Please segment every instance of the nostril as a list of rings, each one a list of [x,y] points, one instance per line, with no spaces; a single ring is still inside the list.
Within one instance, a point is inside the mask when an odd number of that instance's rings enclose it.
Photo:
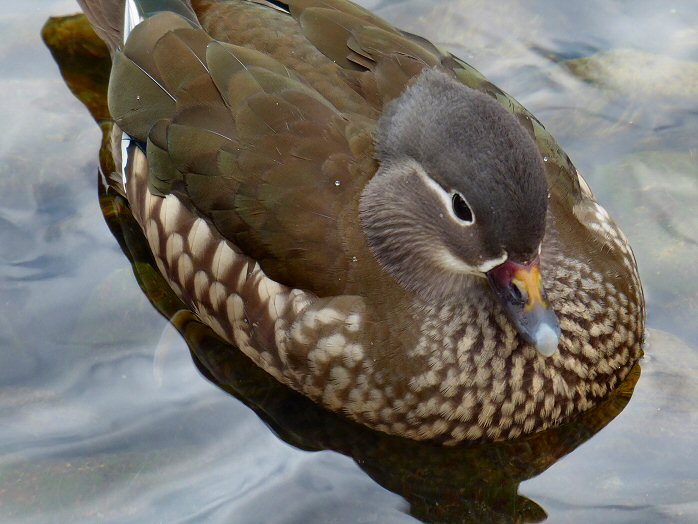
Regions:
[[[509,287],[512,298],[515,303],[523,303],[525,300],[524,294],[521,289],[516,283],[512,282]]]

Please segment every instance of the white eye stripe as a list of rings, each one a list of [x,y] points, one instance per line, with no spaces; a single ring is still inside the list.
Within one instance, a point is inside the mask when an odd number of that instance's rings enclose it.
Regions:
[[[435,262],[444,269],[455,272],[455,273],[478,274],[478,270],[466,263],[458,257],[452,254],[448,248],[442,246],[440,249],[434,250],[433,257]]]
[[[440,266],[451,271],[461,273],[466,273],[484,277],[487,272],[505,262],[508,258],[508,254],[505,252],[499,257],[495,259],[485,261],[475,266],[471,266],[453,254],[446,247],[442,247],[434,252],[434,259]]]
[[[498,266],[504,263],[508,258],[508,253],[504,252],[499,258],[494,259],[483,262],[476,267],[480,272],[485,273]]]
[[[474,224],[476,220],[472,207],[464,196],[460,192],[454,191],[448,192],[444,190],[442,186],[435,181],[425,173],[421,166],[417,165],[416,173],[420,176],[427,187],[429,188],[440,198],[448,212],[450,218],[456,223],[461,226],[470,226]],[[453,197],[456,193],[461,196],[468,207],[472,215],[472,221],[465,221],[456,216],[453,209]]]

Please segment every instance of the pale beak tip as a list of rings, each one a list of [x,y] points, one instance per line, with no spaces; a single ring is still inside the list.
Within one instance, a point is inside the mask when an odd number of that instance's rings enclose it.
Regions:
[[[541,323],[538,328],[534,336],[534,346],[541,355],[545,357],[549,357],[553,355],[557,352],[560,335],[561,335],[559,331],[554,329],[549,325],[545,323]]]

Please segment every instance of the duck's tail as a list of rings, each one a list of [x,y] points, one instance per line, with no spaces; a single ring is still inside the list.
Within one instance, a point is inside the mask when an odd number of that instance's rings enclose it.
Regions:
[[[96,33],[108,46],[113,63],[112,76],[110,80],[108,98],[110,111],[115,123],[111,135],[111,152],[117,171],[106,175],[110,186],[126,198],[127,164],[126,159],[130,157],[130,149],[133,145],[133,130],[129,130],[129,126],[124,127],[123,120],[133,113],[143,110],[143,103],[139,103],[134,110],[134,102],[127,96],[123,97],[113,94],[125,89],[139,101],[142,97],[134,95],[135,91],[128,86],[134,83],[141,87],[155,84],[159,89],[147,91],[151,95],[146,102],[156,108],[163,99],[167,102],[170,98],[159,83],[147,72],[123,56],[121,51],[132,30],[143,21],[159,13],[170,12],[180,15],[195,26],[200,26],[189,0],[77,0]],[[124,68],[128,69],[129,62],[133,67],[128,82],[113,82],[114,76],[124,75]],[[147,133],[138,135],[136,143],[144,143]],[[151,51],[145,50],[145,56]],[[123,133],[122,129],[130,134]]]
[[[133,28],[145,19],[159,12],[167,11],[177,13],[198,26],[197,18],[192,8],[189,0],[78,0],[78,3],[98,35],[108,46],[112,55],[122,46]]]

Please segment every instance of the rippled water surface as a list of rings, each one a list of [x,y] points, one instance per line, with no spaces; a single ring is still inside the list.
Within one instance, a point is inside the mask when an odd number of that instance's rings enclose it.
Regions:
[[[535,114],[561,143],[602,203],[617,220],[635,247],[648,302],[649,343],[632,399],[588,418],[586,435],[579,428],[517,446],[448,453],[426,447],[387,444],[381,439],[328,430],[323,417],[269,384],[259,386],[253,371],[234,354],[218,376],[209,366],[226,351],[198,351],[175,330],[197,334],[182,312],[171,325],[153,308],[102,215],[98,196],[97,159],[101,133],[81,103],[70,93],[39,34],[48,17],[78,12],[75,2],[64,0],[25,0],[0,13],[0,224],[0,522],[91,522],[396,523],[420,521],[473,521],[630,522],[698,522],[698,278],[698,5],[693,1],[555,1],[403,0],[362,2],[399,26],[432,39],[471,63]],[[142,284],[148,281],[147,263],[136,271]],[[241,401],[204,378],[203,373],[222,384]]]

